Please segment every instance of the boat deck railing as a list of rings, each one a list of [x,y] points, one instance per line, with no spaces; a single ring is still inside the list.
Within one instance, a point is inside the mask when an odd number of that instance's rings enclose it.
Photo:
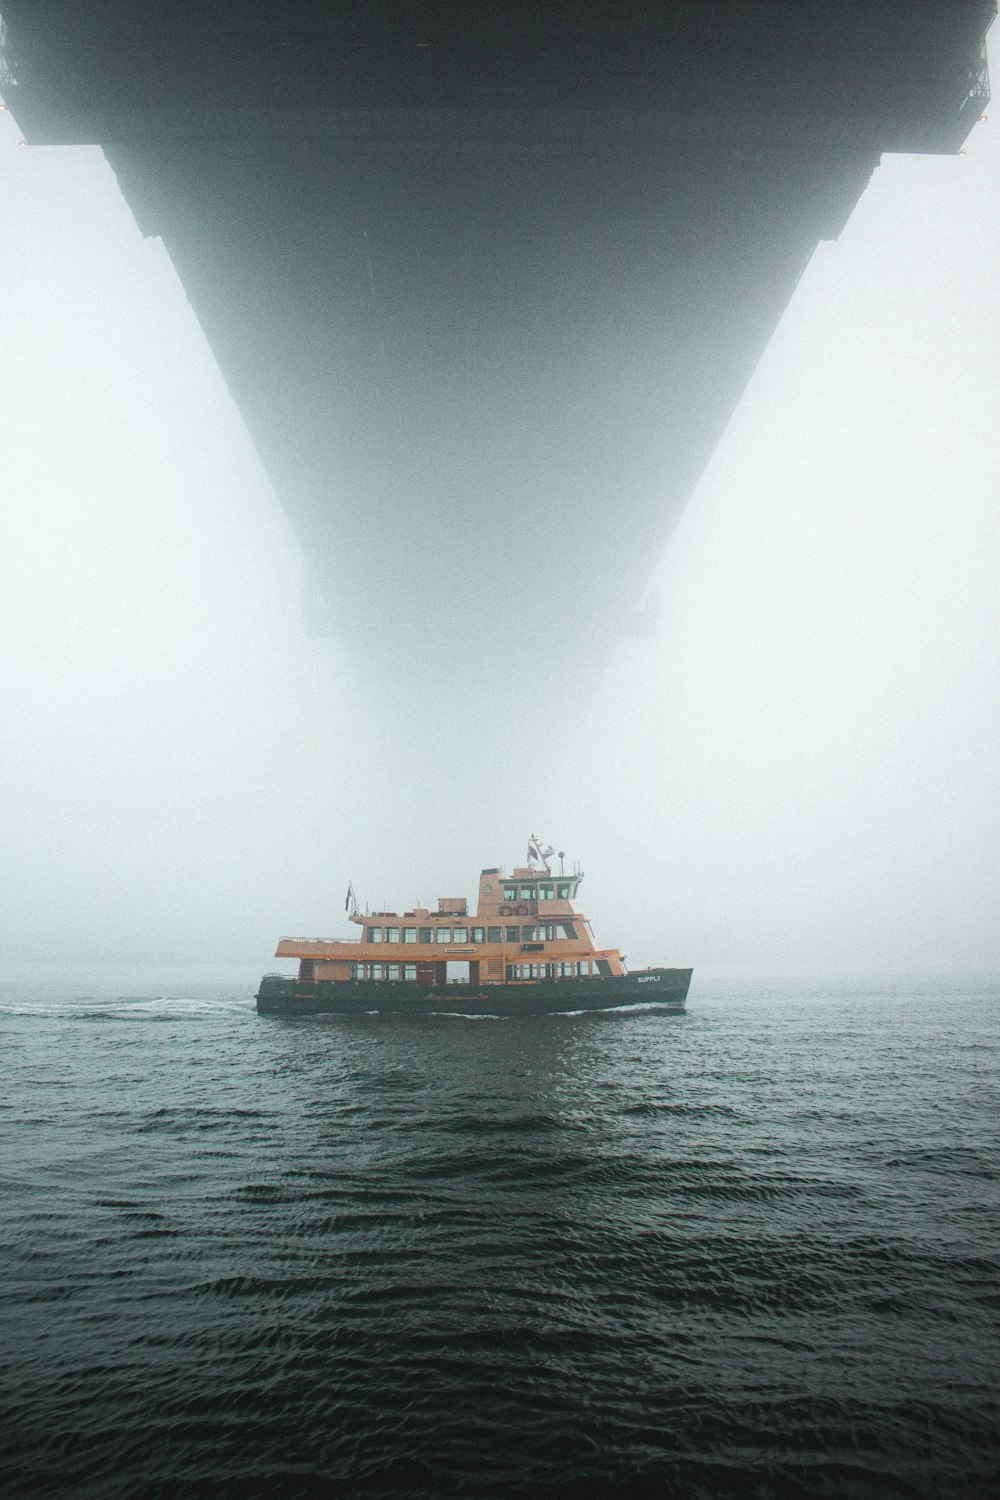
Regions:
[[[325,946],[333,946],[352,945],[360,940],[346,940],[315,937],[289,936],[285,935],[279,939],[280,944],[285,942],[317,944]]]

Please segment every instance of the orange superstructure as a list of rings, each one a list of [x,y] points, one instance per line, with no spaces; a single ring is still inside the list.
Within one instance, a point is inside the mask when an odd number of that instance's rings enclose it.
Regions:
[[[362,929],[357,940],[334,941],[315,938],[281,938],[276,956],[300,959],[299,980],[373,980],[409,982],[438,986],[455,981],[474,985],[531,984],[562,978],[613,977],[626,973],[621,951],[596,947],[589,920],[575,902],[583,872],[553,874],[546,866],[530,865],[505,872],[500,866],[482,870],[475,913],[470,916],[465,898],[439,898],[435,911],[420,906],[406,911],[350,912],[350,920]]]

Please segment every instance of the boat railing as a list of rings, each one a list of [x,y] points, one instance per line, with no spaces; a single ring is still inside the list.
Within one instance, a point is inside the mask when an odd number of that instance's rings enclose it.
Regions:
[[[317,937],[287,936],[280,937],[279,943],[295,943],[320,945],[326,947],[352,945],[359,940],[346,940]]]

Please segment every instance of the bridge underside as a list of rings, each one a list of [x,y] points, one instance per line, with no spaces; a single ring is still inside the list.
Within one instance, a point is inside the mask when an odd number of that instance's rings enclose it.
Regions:
[[[309,560],[309,611],[315,627],[355,641],[372,660],[473,659],[515,691],[529,641],[536,678],[568,682],[645,621],[637,608],[652,569],[818,240],[838,235],[884,150],[956,152],[987,98],[981,47],[993,0],[783,0],[708,0],[704,3],[434,6],[354,4],[119,5],[17,0],[7,6],[6,96],[28,141],[101,143],[144,232],[161,235]]]

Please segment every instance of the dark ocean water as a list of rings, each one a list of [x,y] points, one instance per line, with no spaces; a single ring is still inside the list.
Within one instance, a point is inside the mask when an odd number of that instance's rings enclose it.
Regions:
[[[255,1016],[248,973],[94,970],[9,974],[0,992],[3,1039],[1,1489],[5,1497],[503,1496],[961,1497],[1000,1494],[1000,1204],[997,1144],[1000,998],[989,983],[695,982],[686,1016],[645,1014],[510,1021],[274,1020]]]

